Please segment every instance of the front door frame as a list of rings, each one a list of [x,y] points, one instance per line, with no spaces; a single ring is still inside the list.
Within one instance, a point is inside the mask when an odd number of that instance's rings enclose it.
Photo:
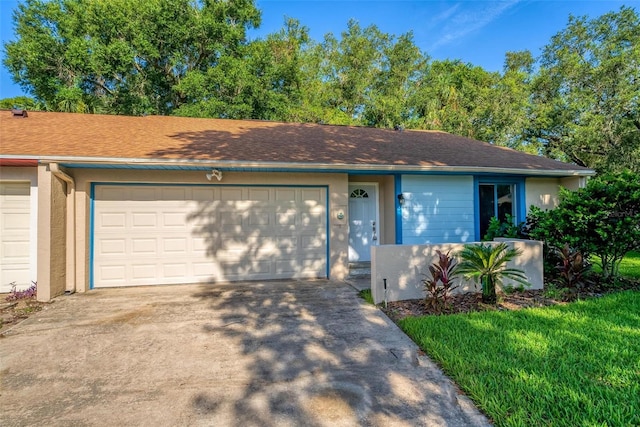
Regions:
[[[375,191],[374,210],[375,210],[374,214],[376,227],[376,232],[377,240],[368,246],[379,245],[380,243],[380,239],[382,234],[380,227],[380,203],[379,205],[380,197],[380,186],[378,182],[348,182],[348,198],[350,201],[350,196],[355,187],[365,186],[369,186],[374,187]],[[351,239],[351,212],[349,212],[349,242]],[[352,260],[350,255],[352,251],[349,251],[348,262],[357,262],[360,260]],[[364,262],[370,262],[370,258]]]

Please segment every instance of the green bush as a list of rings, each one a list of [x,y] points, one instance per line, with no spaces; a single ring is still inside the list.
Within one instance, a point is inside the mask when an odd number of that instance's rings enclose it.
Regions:
[[[628,252],[640,249],[640,176],[631,172],[626,172],[616,175],[608,174],[590,180],[586,187],[575,191],[561,190],[559,207],[547,212],[531,208],[528,220],[530,237],[543,241],[550,247],[563,247],[567,245],[579,252],[587,259],[592,255],[596,255],[605,279],[617,277],[620,262]]]
[[[495,237],[518,238],[522,237],[521,229],[523,225],[522,224],[516,225],[515,218],[511,215],[507,214],[504,221],[500,221],[497,217],[491,217],[487,231],[487,232],[483,238],[484,241],[492,241]]]

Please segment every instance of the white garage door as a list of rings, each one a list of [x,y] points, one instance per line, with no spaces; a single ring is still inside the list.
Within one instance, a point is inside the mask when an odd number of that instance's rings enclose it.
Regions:
[[[327,228],[326,187],[159,186],[135,185],[96,185],[94,191],[93,258],[92,285],[97,287],[249,280],[327,277]]]
[[[30,284],[30,183],[6,183],[0,183],[0,292],[8,292],[12,289],[10,283],[14,282],[22,289]]]

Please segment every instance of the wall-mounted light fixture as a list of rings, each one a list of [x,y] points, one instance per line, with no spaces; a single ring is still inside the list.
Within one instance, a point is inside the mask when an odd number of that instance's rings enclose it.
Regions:
[[[397,195],[398,202],[400,205],[404,205],[405,201],[404,195],[402,193]]]
[[[216,169],[212,169],[211,172],[206,174],[206,177],[210,182],[214,176],[217,180],[217,181],[221,181],[222,177],[222,173],[221,171]]]

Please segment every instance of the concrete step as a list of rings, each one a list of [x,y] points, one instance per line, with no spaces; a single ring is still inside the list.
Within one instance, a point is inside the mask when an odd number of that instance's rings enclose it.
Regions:
[[[371,262],[349,262],[349,278],[370,278],[371,272]]]

